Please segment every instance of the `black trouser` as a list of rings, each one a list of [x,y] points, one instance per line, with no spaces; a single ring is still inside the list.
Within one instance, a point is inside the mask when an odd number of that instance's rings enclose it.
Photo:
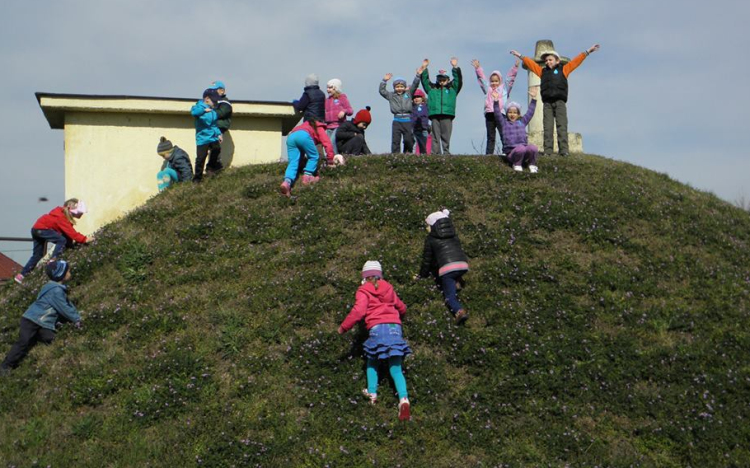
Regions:
[[[568,146],[568,128],[567,109],[566,102],[561,100],[553,102],[545,102],[543,106],[543,120],[544,150],[546,155],[553,154],[554,136],[553,138],[554,129],[553,127],[556,123],[557,133],[558,150],[559,154],[567,155],[569,151]]]
[[[403,153],[409,153],[413,152],[414,141],[412,131],[412,123],[399,121],[394,120],[392,124],[392,138],[391,153],[401,153],[401,141],[403,137]]]
[[[356,135],[348,140],[344,141],[340,139],[336,142],[340,153],[344,154],[353,155],[357,155],[370,154],[370,152],[363,135]]]
[[[494,113],[485,113],[487,142],[485,154],[489,155],[494,154],[496,143],[496,133],[498,133],[502,130],[497,125]],[[502,134],[501,137],[502,140]]]
[[[218,141],[203,145],[197,146],[197,150],[194,180],[199,180],[203,178],[204,166],[208,155],[208,163],[206,167],[207,171],[213,172],[217,172],[223,169],[220,159],[221,147],[220,143]]]
[[[20,331],[18,340],[14,343],[2,364],[2,368],[16,368],[34,346],[39,342],[46,344],[50,344],[54,340],[55,332],[51,330],[44,328],[32,321],[22,317],[20,323]]]

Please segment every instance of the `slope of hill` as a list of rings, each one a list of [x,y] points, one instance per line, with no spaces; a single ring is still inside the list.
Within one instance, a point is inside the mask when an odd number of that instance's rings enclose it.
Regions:
[[[750,466],[750,443],[750,320],[748,316],[750,220],[745,212],[654,172],[594,156],[541,160],[541,174],[516,174],[493,158],[386,156],[352,159],[346,167],[326,172],[318,186],[298,189],[291,201],[276,194],[282,171],[280,164],[240,168],[198,186],[182,185],[160,195],[124,219],[104,228],[94,245],[70,254],[75,273],[70,295],[84,313],[84,329],[62,328],[53,346],[36,348],[16,372],[0,380],[0,458],[5,466],[432,466]],[[389,279],[409,307],[403,330],[415,353],[404,362],[414,419],[405,425],[396,420],[396,401],[384,372],[377,407],[364,400],[363,330],[341,337],[335,330],[351,306],[363,262],[379,258]],[[462,298],[472,316],[465,327],[455,328],[431,280],[414,281],[425,233],[423,217],[442,206],[450,208],[472,266]],[[0,292],[0,353],[5,353],[16,338],[19,318],[44,280],[37,272],[23,286],[5,285]]]

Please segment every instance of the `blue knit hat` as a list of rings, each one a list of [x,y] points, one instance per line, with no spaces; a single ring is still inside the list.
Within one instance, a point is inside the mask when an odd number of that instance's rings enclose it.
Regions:
[[[53,261],[47,264],[46,269],[46,273],[49,278],[53,281],[58,282],[63,280],[70,267],[69,263],[63,260],[59,260],[57,261]]]

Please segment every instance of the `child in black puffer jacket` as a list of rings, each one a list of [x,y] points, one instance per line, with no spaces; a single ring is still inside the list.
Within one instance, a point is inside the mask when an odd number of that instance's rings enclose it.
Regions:
[[[449,211],[445,209],[430,214],[426,219],[428,234],[425,241],[420,271],[416,278],[427,277],[433,272],[440,281],[445,301],[453,314],[457,324],[461,324],[468,319],[468,314],[457,298],[457,283],[461,281],[464,274],[469,271],[468,259],[462,248],[451,219],[449,217]]]

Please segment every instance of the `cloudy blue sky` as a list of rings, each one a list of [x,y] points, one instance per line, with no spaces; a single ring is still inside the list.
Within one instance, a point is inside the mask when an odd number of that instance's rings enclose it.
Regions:
[[[750,116],[750,94],[744,90],[750,70],[750,39],[745,22],[750,15],[750,4],[736,0],[591,1],[587,0],[512,2],[502,0],[460,1],[407,1],[288,0],[268,1],[112,0],[5,0],[0,18],[0,62],[3,71],[4,111],[0,116],[3,170],[0,175],[1,219],[0,236],[26,236],[35,219],[63,201],[63,131],[50,129],[34,97],[35,92],[197,97],[213,79],[225,80],[230,99],[287,101],[299,97],[305,75],[315,71],[323,82],[338,77],[355,108],[372,105],[374,121],[367,135],[375,152],[389,151],[390,119],[387,103],[376,91],[384,73],[410,76],[425,56],[431,59],[433,69],[448,68],[450,56],[457,56],[467,82],[459,98],[452,142],[453,152],[474,154],[484,138],[481,91],[474,80],[470,60],[477,57],[486,69],[506,70],[512,65],[511,48],[531,55],[537,39],[551,39],[562,54],[572,56],[597,42],[603,47],[572,74],[569,107],[570,130],[583,134],[585,151],[651,168],[729,201],[750,196],[750,160],[746,143]],[[30,254],[30,244],[0,243],[0,250],[23,264]],[[521,72],[513,96],[521,100],[528,78]],[[38,203],[39,196],[49,197],[50,202]]]

